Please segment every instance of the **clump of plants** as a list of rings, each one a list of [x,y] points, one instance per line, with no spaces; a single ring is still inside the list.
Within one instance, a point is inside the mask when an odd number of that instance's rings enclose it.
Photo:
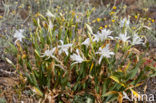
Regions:
[[[91,9],[82,14],[81,12],[69,11],[65,9],[63,12],[51,12],[49,9],[44,16],[38,12],[33,20],[35,28],[35,32],[30,32],[29,35],[25,35],[25,30],[20,29],[15,32],[14,38],[16,38],[14,44],[17,48],[17,63],[16,68],[20,75],[20,79],[25,86],[30,85],[28,86],[38,97],[42,97],[42,102],[66,102],[64,101],[74,102],[78,101],[83,102],[100,102],[98,103],[115,101],[117,100],[122,103],[123,99],[123,93],[133,93],[137,98],[139,95],[135,89],[137,87],[143,84],[145,79],[150,76],[154,76],[156,72],[154,66],[150,66],[144,65],[144,54],[136,48],[138,45],[143,47],[148,50],[146,42],[146,36],[140,35],[140,31],[149,28],[143,24],[136,30],[134,30],[130,27],[133,25],[131,19],[127,17],[121,19],[115,22],[118,22],[112,26],[119,29],[106,28],[96,29],[94,31],[94,26],[90,26],[90,16],[94,9]],[[55,10],[60,10],[63,8],[57,9]]]

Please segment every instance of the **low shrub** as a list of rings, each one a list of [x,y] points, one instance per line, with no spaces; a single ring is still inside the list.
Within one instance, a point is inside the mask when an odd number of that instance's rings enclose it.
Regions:
[[[16,68],[20,74],[20,78],[25,85],[29,85],[33,92],[37,95],[44,98],[42,101],[46,101],[49,97],[49,103],[52,100],[57,102],[64,101],[69,101],[73,102],[76,100],[84,101],[109,102],[117,100],[122,103],[123,92],[129,93],[132,92],[136,97],[138,94],[135,90],[135,88],[143,84],[144,81],[147,77],[154,76],[156,72],[154,67],[145,65],[144,64],[145,61],[144,56],[148,47],[145,36],[140,34],[142,32],[146,33],[151,29],[142,22],[138,22],[138,24],[133,23],[130,17],[112,20],[109,20],[113,23],[112,27],[107,28],[107,27],[99,29],[96,25],[92,25],[90,22],[90,17],[92,13],[94,13],[95,8],[88,9],[86,12],[82,13],[75,10],[59,8],[59,7],[52,11],[48,10],[44,16],[38,12],[33,20],[35,28],[35,31],[30,33],[29,35],[25,35],[25,30],[20,29],[15,32],[14,38],[16,38],[15,44],[17,48],[17,63]],[[137,45],[141,46],[146,49],[143,54],[138,48],[137,50]],[[132,27],[134,26],[138,27],[134,30]],[[96,20],[98,22],[100,18]]]

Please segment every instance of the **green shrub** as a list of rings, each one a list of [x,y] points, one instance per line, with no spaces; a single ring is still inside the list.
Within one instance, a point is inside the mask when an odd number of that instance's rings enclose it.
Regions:
[[[38,95],[45,98],[50,93],[53,98],[54,96],[56,101],[61,101],[65,99],[69,100],[74,101],[74,96],[77,101],[79,95],[88,95],[86,98],[89,98],[89,95],[97,102],[108,102],[118,99],[119,102],[122,102],[123,92],[132,92],[136,95],[138,94],[133,89],[143,83],[144,79],[155,73],[155,69],[150,68],[152,67],[143,66],[144,60],[144,54],[140,53],[140,51],[135,48],[135,45],[145,45],[144,38],[143,36],[138,35],[139,31],[143,30],[144,26],[145,25],[141,25],[139,29],[134,32],[131,28],[131,22],[126,18],[119,20],[114,25],[114,31],[110,31],[109,29],[95,30],[89,25],[90,15],[94,9],[89,10],[77,17],[80,14],[74,10],[70,10],[60,11],[64,9],[54,9],[53,13],[47,10],[46,16],[41,15],[43,14],[38,13],[36,19],[33,19],[36,28],[34,33],[30,33],[30,36],[23,36],[23,29],[16,32],[14,37],[17,38],[16,42],[18,52],[17,56],[18,62],[17,70],[22,69],[24,72],[27,79],[26,83],[30,85],[32,90]],[[93,34],[97,31],[97,34]]]
[[[109,102],[117,100],[122,103],[123,92],[131,92],[136,95],[138,95],[134,88],[141,85],[147,77],[155,76],[156,71],[154,67],[150,66],[144,65],[145,60],[144,59],[146,50],[144,54],[137,49],[137,45],[144,47],[148,50],[145,36],[140,34],[148,34],[152,31],[152,27],[147,26],[146,21],[140,18],[133,21],[133,17],[122,18],[121,15],[125,13],[125,8],[127,7],[122,7],[116,10],[115,7],[110,9],[110,6],[101,8],[93,8],[88,4],[84,4],[77,7],[73,3],[68,6],[64,5],[60,6],[49,7],[47,11],[42,14],[38,13],[34,16],[33,21],[35,28],[33,32],[25,30],[20,29],[15,32],[14,38],[17,40],[11,45],[17,55],[17,63],[16,68],[20,75],[20,78],[23,84],[28,85],[36,95],[43,97],[43,102],[51,96],[57,102],[63,102],[69,100],[69,101],[77,103],[78,101],[83,102],[88,101],[95,102]],[[45,7],[47,5],[42,5]]]

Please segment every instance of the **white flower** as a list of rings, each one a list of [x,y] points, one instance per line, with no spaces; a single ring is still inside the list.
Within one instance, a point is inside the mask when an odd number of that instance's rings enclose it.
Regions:
[[[99,42],[101,40],[102,41],[108,39],[108,38],[113,39],[113,37],[109,35],[113,32],[112,31],[104,29],[100,32],[102,33],[98,32],[96,33],[98,34],[94,35],[94,37],[93,41],[95,41]]]
[[[112,33],[112,31],[105,29],[104,28],[101,32],[102,36],[103,34],[103,39],[105,39],[109,38],[113,39],[113,37],[112,36],[108,36]]]
[[[77,54],[74,54],[69,57],[74,61],[75,61],[72,65],[77,63],[81,63],[85,60],[80,56],[79,51],[80,50],[76,49]]]
[[[125,18],[121,20],[120,21],[120,27],[125,27],[123,26],[128,27],[130,23],[130,20],[126,18]]]
[[[47,58],[46,59],[46,60],[50,58],[52,58],[56,60],[57,62],[61,63],[61,61],[59,61],[59,60],[54,54],[54,53],[56,49],[56,47],[55,47],[50,50],[46,50],[41,57],[49,57]]]
[[[59,51],[59,55],[63,52],[65,52],[66,55],[70,54],[68,53],[68,49],[71,47],[72,47],[73,44],[65,44],[65,46],[62,40],[60,40],[61,44],[62,45],[57,47],[61,49]]]
[[[87,38],[83,43],[82,41],[82,45],[86,45],[88,47],[90,44],[90,38]]]
[[[111,52],[109,49],[109,44],[108,44],[103,48],[100,47],[98,51],[97,53],[96,51],[96,54],[100,54],[101,55],[99,60],[99,64],[101,64],[101,62],[103,58],[103,57],[110,58],[112,54],[113,56],[114,54],[114,52]]]
[[[47,9],[46,16],[55,18],[55,15],[53,14],[48,10]]]
[[[100,32],[97,32],[97,34],[93,34],[94,36],[94,37],[93,41],[95,41],[99,42],[100,40],[100,36],[101,36]]]
[[[50,50],[46,50],[41,57],[48,57],[48,59],[51,58],[55,58],[53,59],[57,58],[53,55],[56,49],[57,48],[54,48]]]
[[[21,41],[22,43],[22,39],[26,37],[23,35],[24,30],[22,29],[18,30],[17,29],[14,35],[14,38],[16,38],[15,45],[17,41]]]
[[[123,33],[119,34],[119,37],[115,37],[118,39],[124,42],[129,42],[129,40],[127,40],[131,37],[129,36],[127,36],[127,31],[125,34],[121,34]]]
[[[142,44],[143,42],[143,40],[137,35],[139,34],[134,34],[132,40],[131,44],[134,45]]]

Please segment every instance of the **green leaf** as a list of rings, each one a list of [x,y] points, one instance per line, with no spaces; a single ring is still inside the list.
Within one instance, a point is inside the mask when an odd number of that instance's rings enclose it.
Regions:
[[[32,18],[34,19],[32,19],[35,26],[37,26],[37,22],[36,19]]]
[[[39,87],[35,76],[33,72],[31,75],[30,73],[31,78],[33,82],[34,86]]]
[[[40,56],[39,52],[35,49],[35,53],[39,58]]]
[[[16,46],[9,42],[9,45],[12,47],[10,48],[12,52],[16,54],[17,53],[17,49]]]
[[[1,99],[0,97],[0,103],[7,103],[6,99],[2,97]]]
[[[127,78],[128,76],[128,80],[131,79],[133,79],[136,75],[138,71],[139,67],[142,63],[142,60],[140,60],[136,65],[133,70],[132,70],[129,72]]]
[[[102,91],[102,95],[104,95],[106,92],[108,83],[108,79],[105,79],[103,85]]]

